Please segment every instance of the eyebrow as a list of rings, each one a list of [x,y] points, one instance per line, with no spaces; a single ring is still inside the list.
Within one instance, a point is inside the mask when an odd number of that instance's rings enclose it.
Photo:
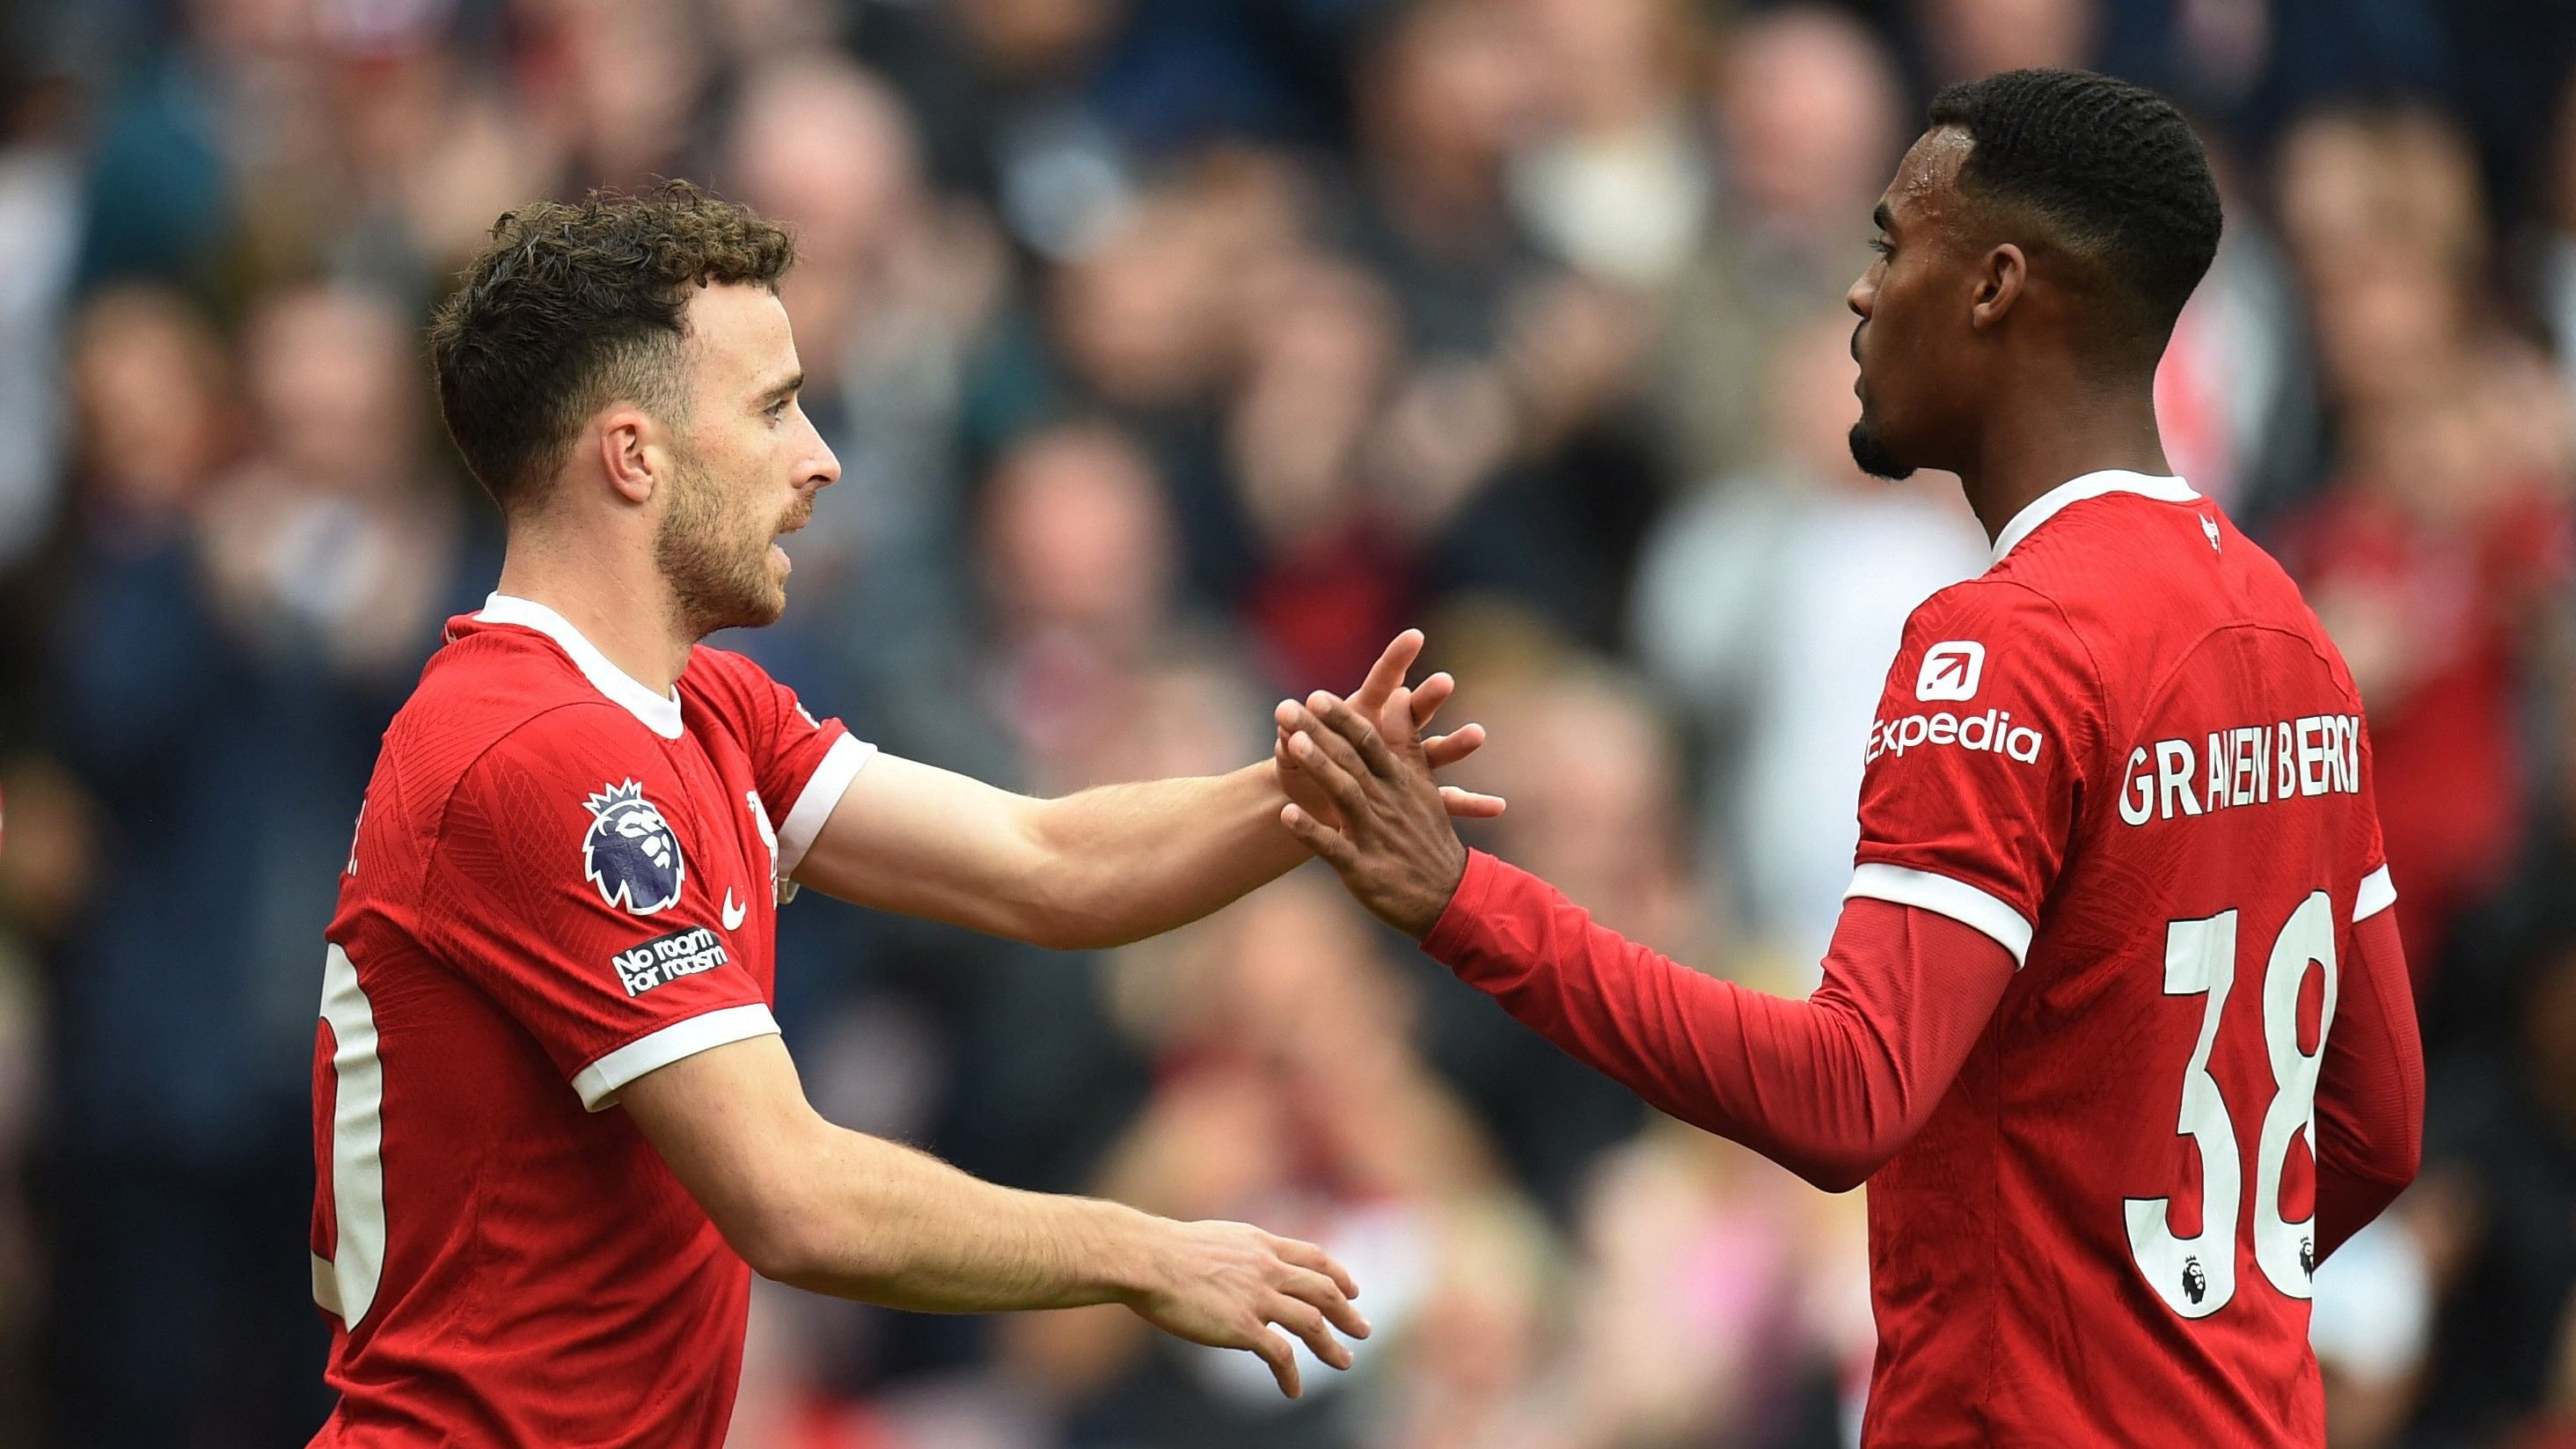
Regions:
[[[1892,213],[1886,202],[1882,201],[1875,207],[1872,218],[1873,223],[1881,233],[1891,233],[1895,230]]]
[[[765,407],[780,399],[799,392],[805,380],[805,374],[800,370],[758,394],[756,400],[756,406]]]

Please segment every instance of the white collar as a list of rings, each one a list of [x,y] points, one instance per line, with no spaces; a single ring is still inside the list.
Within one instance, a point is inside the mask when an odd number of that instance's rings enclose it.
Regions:
[[[556,610],[535,601],[494,592],[476,617],[477,621],[523,627],[544,635],[558,645],[600,694],[622,707],[664,739],[678,739],[683,732],[680,701],[675,694],[665,696],[622,671]]]
[[[2044,493],[2021,509],[1994,538],[1993,559],[1999,562],[2022,540],[2066,507],[2074,503],[2114,493],[2133,493],[2163,502],[2188,503],[2201,497],[2180,477],[2148,475],[2124,470],[2105,470],[2079,476]]]

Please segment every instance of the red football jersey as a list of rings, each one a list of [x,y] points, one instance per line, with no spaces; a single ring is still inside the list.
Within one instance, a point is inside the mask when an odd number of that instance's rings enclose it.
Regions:
[[[316,1445],[719,1445],[731,1410],[746,1326],[748,1270],[615,1101],[626,1082],[701,1050],[777,1030],[771,1012],[775,910],[787,878],[870,751],[835,721],[819,724],[748,659],[700,646],[668,697],[623,674],[552,609],[496,594],[481,613],[457,619],[387,734],[364,801],[328,942],[314,1084],[317,1189],[312,1238],[314,1296],[335,1326],[327,1379],[343,1396]]]
[[[1854,894],[1931,909],[1985,931],[2022,965],[1929,1123],[1868,1184],[1872,1277],[1880,1341],[1864,1438],[1909,1446],[2070,1443],[2323,1445],[2322,1398],[2309,1342],[2316,1080],[2355,921],[2389,906],[2360,701],[2340,656],[2279,566],[2180,480],[2107,472],[2073,480],[2033,503],[2000,534],[1989,572],[1936,594],[1912,615],[1868,743]]]

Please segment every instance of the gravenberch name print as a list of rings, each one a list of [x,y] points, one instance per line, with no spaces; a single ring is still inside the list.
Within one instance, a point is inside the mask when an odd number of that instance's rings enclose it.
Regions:
[[[2359,715],[2319,714],[2207,733],[2197,744],[2190,738],[2161,739],[2135,748],[2129,756],[2120,797],[2120,817],[2130,826],[2321,795],[2359,793]]]

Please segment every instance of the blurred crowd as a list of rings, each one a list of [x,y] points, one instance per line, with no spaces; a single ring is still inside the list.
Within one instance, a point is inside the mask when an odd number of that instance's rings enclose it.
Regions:
[[[2423,1181],[2320,1273],[2316,1331],[2339,1449],[2576,1446],[2576,105],[2576,11],[2530,0],[749,0],[22,0],[0,17],[0,1443],[95,1448],[296,1444],[323,1413],[324,1323],[305,1297],[320,936],[376,740],[451,615],[474,608],[497,572],[497,522],[436,431],[419,327],[496,215],[521,200],[684,175],[791,224],[804,258],[785,285],[815,417],[846,470],[803,535],[786,622],[725,640],[888,749],[1036,792],[1241,764],[1266,749],[1271,700],[1352,680],[1396,628],[1420,623],[1494,742],[1461,775],[1513,802],[1477,841],[1545,875],[1619,929],[1733,980],[1803,993],[1848,881],[1863,736],[1907,610],[1987,559],[1952,479],[1879,484],[1853,470],[1846,288],[1866,264],[1870,208],[1938,84],[2022,65],[2095,65],[2166,89],[2203,127],[2228,201],[2228,238],[2158,377],[2168,453],[2294,569],[2361,680],[2433,1078]],[[782,913],[779,1013],[822,1110],[1006,1182],[1255,1221],[1330,1244],[1359,1274],[1378,1337],[1286,1406],[1253,1360],[1179,1347],[1114,1308],[1001,1320],[915,1318],[763,1289],[734,1440],[745,1449],[1801,1449],[1850,1442],[1871,1349],[1859,1196],[1826,1198],[1744,1151],[1649,1115],[1375,926],[1312,868],[1195,927],[1103,956],[1056,955],[810,900]]]

